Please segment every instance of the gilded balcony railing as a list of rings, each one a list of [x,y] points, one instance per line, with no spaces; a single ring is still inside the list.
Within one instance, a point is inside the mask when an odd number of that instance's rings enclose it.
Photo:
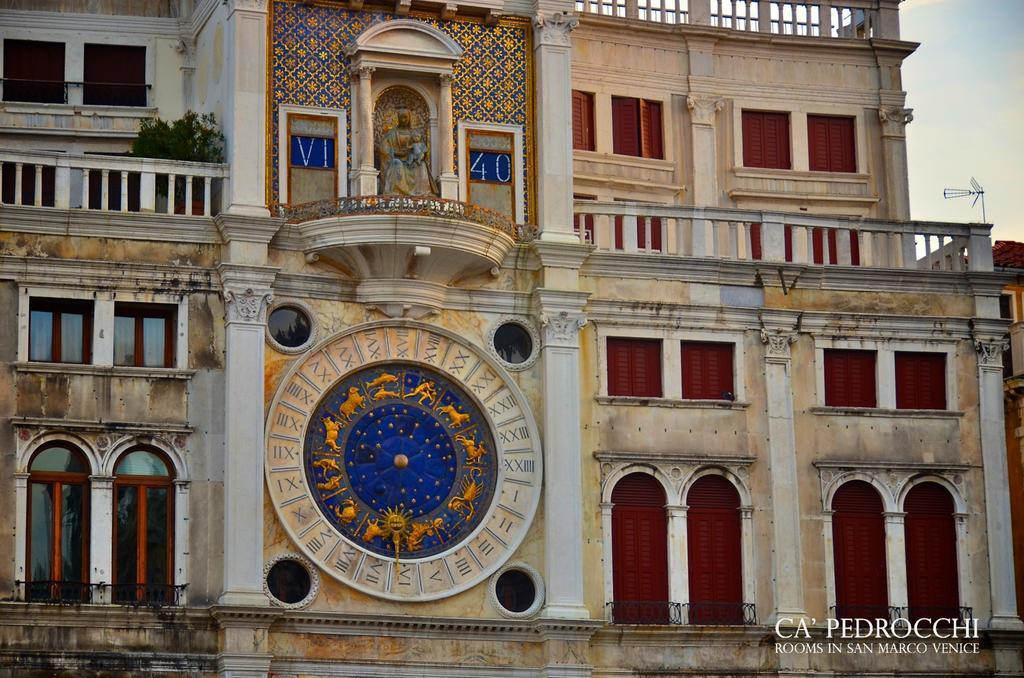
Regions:
[[[491,228],[506,234],[515,239],[519,239],[519,229],[510,218],[496,211],[461,201],[427,196],[370,195],[340,198],[295,205],[276,205],[275,210],[277,215],[286,219],[288,223],[299,223],[331,217],[366,215],[418,215],[465,221]]]

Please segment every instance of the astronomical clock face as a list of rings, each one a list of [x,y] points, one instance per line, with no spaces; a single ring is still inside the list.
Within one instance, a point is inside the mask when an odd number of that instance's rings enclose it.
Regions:
[[[541,483],[541,457],[534,424],[520,392],[482,352],[444,332],[409,324],[361,328],[331,340],[309,353],[286,377],[271,409],[268,425],[266,476],[269,490],[281,521],[299,548],[329,574],[365,592],[392,599],[425,600],[446,596],[470,587],[498,568],[520,543],[536,509]]]

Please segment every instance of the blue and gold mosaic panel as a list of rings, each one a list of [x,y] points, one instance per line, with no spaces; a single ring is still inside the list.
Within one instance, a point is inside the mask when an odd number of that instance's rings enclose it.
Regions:
[[[383,10],[350,11],[341,6],[296,0],[274,0],[271,12],[269,158],[269,192],[272,201],[278,201],[277,130],[278,106],[284,104],[350,110],[351,95],[346,50],[369,26],[403,17]],[[523,178],[527,215],[531,215],[531,169],[533,165],[531,29],[526,19],[503,19],[492,27],[470,18],[447,20],[426,16],[416,18],[444,32],[464,49],[463,57],[454,66],[452,89],[454,122],[467,121],[521,125],[524,130],[524,158]],[[462,160],[456,151],[456,167]]]

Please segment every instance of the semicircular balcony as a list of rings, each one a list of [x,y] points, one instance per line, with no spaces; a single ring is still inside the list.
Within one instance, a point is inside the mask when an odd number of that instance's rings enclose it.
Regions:
[[[278,207],[278,214],[294,227],[302,241],[307,258],[325,260],[360,282],[356,292],[362,302],[384,306],[413,303],[418,307],[440,309],[444,300],[444,288],[489,272],[500,266],[519,238],[516,223],[501,213],[469,203],[436,197],[369,195]]]

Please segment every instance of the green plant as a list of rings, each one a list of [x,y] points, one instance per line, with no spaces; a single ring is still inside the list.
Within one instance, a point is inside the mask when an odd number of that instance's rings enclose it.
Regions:
[[[182,118],[169,122],[159,118],[143,120],[131,150],[132,156],[162,159],[216,163],[224,162],[224,137],[220,130],[212,113],[200,115],[189,110]]]

